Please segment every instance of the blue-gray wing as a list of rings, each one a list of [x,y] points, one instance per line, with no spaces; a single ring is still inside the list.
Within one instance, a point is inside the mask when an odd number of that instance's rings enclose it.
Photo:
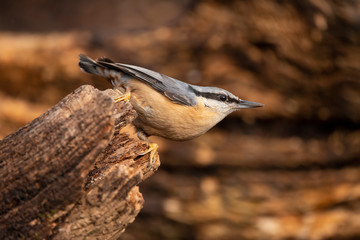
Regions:
[[[115,70],[119,70],[135,78],[140,80],[149,85],[156,90],[161,93],[172,101],[176,103],[188,106],[193,106],[197,104],[196,97],[190,85],[186,83],[148,69],[136,66],[124,64],[98,60],[97,62],[99,64]]]

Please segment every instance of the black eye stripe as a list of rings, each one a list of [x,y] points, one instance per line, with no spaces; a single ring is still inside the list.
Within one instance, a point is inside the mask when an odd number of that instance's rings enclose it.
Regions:
[[[227,102],[233,103],[231,102],[238,103],[239,103],[239,100],[237,99],[232,98],[228,97],[227,100]]]
[[[232,98],[226,95],[227,94],[219,93],[201,92],[197,91],[194,89],[193,89],[196,95],[198,96],[202,96],[202,97],[216,100],[221,101],[225,101],[231,103],[240,103],[240,100],[238,99]],[[226,99],[223,100],[219,98],[221,97],[221,96],[225,96]]]

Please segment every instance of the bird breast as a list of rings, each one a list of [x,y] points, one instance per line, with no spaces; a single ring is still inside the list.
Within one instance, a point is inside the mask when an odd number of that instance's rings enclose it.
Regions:
[[[131,97],[130,101],[138,115],[133,124],[138,128],[140,128],[149,135],[155,135],[174,140],[186,140],[194,138],[204,133],[225,117],[205,106],[199,97],[197,106],[187,106],[178,104],[173,102],[169,99],[146,84],[134,79],[129,82],[129,86],[131,90]]]

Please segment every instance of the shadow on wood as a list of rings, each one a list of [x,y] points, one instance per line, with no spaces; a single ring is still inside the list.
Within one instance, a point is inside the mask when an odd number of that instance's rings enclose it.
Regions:
[[[111,90],[100,91],[90,86],[81,86],[41,116],[17,131],[0,141],[0,205],[0,239],[39,238],[68,239],[87,238],[116,239],[124,230],[127,224],[132,222],[142,207],[144,201],[137,185],[145,178],[153,174],[159,166],[159,161],[147,172],[149,157],[136,155],[147,148],[147,144],[138,140],[132,139],[124,133],[119,133],[120,129],[128,124],[137,116],[129,103],[114,103],[113,98],[115,93]]]

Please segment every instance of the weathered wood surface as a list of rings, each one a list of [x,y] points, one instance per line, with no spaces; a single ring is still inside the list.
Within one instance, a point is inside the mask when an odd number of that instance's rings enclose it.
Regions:
[[[0,143],[0,239],[36,238],[41,239],[82,239],[86,238],[97,239],[110,239],[117,238],[125,228],[128,223],[132,222],[143,206],[143,198],[136,185],[140,183],[144,178],[151,175],[159,166],[158,160],[152,169],[146,172],[149,159],[147,155],[139,157],[136,153],[143,151],[147,147],[146,143],[129,138],[127,134],[117,132],[135,118],[136,114],[129,103],[114,103],[112,97],[114,92],[110,90],[102,92],[90,86],[82,86],[66,97],[55,106],[42,115],[14,133],[3,139]]]

